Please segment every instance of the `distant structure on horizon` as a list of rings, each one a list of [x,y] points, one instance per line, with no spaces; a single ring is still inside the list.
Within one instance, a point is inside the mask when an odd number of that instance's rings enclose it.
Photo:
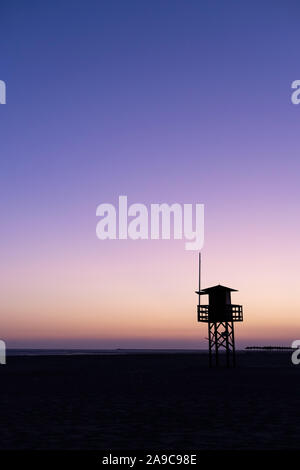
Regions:
[[[219,349],[224,348],[226,352],[226,361],[227,367],[230,367],[230,362],[234,368],[236,364],[235,351],[234,322],[239,322],[243,321],[243,310],[242,305],[231,304],[231,293],[237,290],[225,286],[219,285],[204,289],[201,289],[201,254],[199,254],[199,288],[196,292],[198,295],[198,303],[197,308],[198,322],[204,322],[208,324],[209,358],[209,366],[212,367],[213,363],[213,354],[215,359],[215,365],[219,366]],[[208,305],[201,305],[200,299],[202,295],[208,295]]]

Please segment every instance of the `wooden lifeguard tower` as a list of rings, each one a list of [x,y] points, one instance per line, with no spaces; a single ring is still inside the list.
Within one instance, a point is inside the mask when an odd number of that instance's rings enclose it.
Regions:
[[[239,322],[243,321],[243,310],[242,305],[231,304],[231,292],[236,292],[236,290],[225,286],[219,285],[200,290],[201,256],[199,254],[199,290],[195,292],[198,294],[197,316],[198,322],[208,323],[209,358],[209,366],[212,367],[214,354],[215,360],[215,365],[219,366],[219,349],[224,348],[226,352],[226,362],[228,368],[231,362],[234,368],[236,364],[235,351],[234,322]],[[201,305],[200,299],[202,295],[208,295],[208,305]]]

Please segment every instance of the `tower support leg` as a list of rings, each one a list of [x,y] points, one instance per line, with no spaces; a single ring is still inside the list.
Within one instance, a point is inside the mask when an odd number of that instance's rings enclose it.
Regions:
[[[234,326],[233,322],[208,322],[209,358],[209,366],[212,367],[213,361],[213,353],[215,356],[215,363],[218,367],[220,359],[219,350],[224,347],[226,356],[226,363],[227,367],[230,367],[231,357],[233,367],[237,366],[236,365],[235,349],[234,330]]]
[[[225,335],[226,353],[226,363],[228,369],[230,366],[230,354],[229,337],[229,333],[228,324],[226,321],[225,325],[225,329],[224,333]]]
[[[216,323],[214,323],[214,336],[215,354],[215,361],[217,367],[219,364],[219,348],[218,331],[218,324]]]
[[[232,357],[233,367],[236,367],[236,363],[235,350],[235,346],[234,329],[234,324],[235,323],[231,322],[231,332],[232,348]]]
[[[209,348],[209,366],[211,369],[212,365],[212,349],[213,343],[211,327],[211,323],[208,323],[208,332]]]

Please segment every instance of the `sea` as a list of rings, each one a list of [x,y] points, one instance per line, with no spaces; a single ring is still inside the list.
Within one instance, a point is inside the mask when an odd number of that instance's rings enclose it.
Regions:
[[[31,349],[7,349],[6,353],[8,357],[9,356],[33,356],[68,355],[119,355],[142,354],[140,355],[149,354],[192,354],[207,353],[207,350],[201,349],[43,349]]]

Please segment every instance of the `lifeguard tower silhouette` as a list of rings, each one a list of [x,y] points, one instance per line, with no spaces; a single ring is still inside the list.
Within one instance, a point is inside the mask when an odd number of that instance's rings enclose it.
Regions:
[[[231,292],[236,292],[236,289],[234,289],[220,285],[215,286],[201,290],[200,286],[201,272],[201,254],[199,254],[199,290],[195,292],[198,294],[198,303],[197,308],[198,322],[204,322],[208,324],[209,358],[209,366],[212,367],[214,354],[215,360],[215,365],[219,366],[219,348],[225,348],[226,354],[226,361],[227,367],[230,367],[230,362],[234,368],[236,364],[235,353],[234,322],[239,322],[243,321],[243,310],[242,305],[231,304]],[[200,298],[201,295],[208,295],[208,305],[201,305]]]

